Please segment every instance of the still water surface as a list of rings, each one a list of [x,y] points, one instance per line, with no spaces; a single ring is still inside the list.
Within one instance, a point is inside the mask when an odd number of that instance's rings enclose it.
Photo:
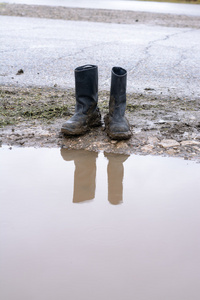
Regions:
[[[14,148],[10,150],[4,147],[0,151],[0,224],[0,299],[9,300],[19,299],[24,300],[65,300],[94,300],[119,300],[123,299],[152,300],[168,299],[173,300],[200,300],[199,284],[200,280],[200,183],[200,164],[179,159],[145,156],[116,155],[100,152],[74,151],[54,149],[30,149]]]

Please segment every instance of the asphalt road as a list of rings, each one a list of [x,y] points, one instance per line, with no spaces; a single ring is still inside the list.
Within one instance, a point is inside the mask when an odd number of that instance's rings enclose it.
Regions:
[[[69,88],[74,87],[74,78],[73,69],[84,64],[97,64],[99,68],[99,88],[108,90],[110,86],[110,76],[111,68],[116,65],[126,68],[128,72],[128,92],[163,94],[169,96],[196,98],[200,96],[200,30],[188,28],[177,28],[142,25],[138,23],[132,25],[112,24],[43,19],[0,16],[0,84],[8,85],[27,86],[57,86],[63,88]],[[24,73],[16,76],[18,69],[23,69]]]

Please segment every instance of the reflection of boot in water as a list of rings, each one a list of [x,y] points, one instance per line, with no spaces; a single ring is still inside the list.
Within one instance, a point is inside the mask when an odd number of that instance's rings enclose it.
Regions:
[[[64,160],[69,161],[74,160],[75,167],[74,178],[74,188],[73,201],[74,203],[78,203],[83,201],[90,200],[94,199],[95,195],[96,182],[96,159],[99,153],[83,150],[73,150],[61,149],[61,154]]]
[[[118,154],[108,153],[104,152],[104,156],[107,157],[108,161],[107,171],[108,179],[108,201],[112,204],[116,205],[121,203],[122,201],[123,203],[123,181],[124,171],[123,162],[125,162],[129,156],[129,155]]]

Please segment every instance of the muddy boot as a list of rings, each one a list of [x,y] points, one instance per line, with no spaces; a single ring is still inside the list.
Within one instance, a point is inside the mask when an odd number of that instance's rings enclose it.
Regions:
[[[75,114],[68,120],[62,125],[61,132],[67,135],[79,135],[83,134],[88,131],[90,127],[97,126],[101,126],[101,115],[97,106],[98,98],[98,70],[97,66],[93,65],[85,65],[75,69],[75,93],[76,99]]]
[[[120,67],[113,67],[111,74],[111,86],[109,106],[109,112],[104,118],[105,125],[106,131],[110,138],[118,140],[130,138],[132,134],[130,128],[128,121],[125,117],[126,101],[126,90],[127,74],[126,70]]]

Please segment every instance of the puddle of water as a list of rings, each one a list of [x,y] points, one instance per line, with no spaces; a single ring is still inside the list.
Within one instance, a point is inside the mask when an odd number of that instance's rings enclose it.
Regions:
[[[200,218],[200,164],[179,159],[145,156],[130,156],[101,153],[52,149],[44,149],[0,148],[0,178],[1,182],[0,197],[0,265],[0,298],[7,300],[19,299],[23,300],[32,299],[42,300],[67,299],[74,300],[131,299],[144,300],[148,299],[159,300],[163,298],[173,300],[196,300],[200,298],[199,286],[200,240],[199,236]]]

